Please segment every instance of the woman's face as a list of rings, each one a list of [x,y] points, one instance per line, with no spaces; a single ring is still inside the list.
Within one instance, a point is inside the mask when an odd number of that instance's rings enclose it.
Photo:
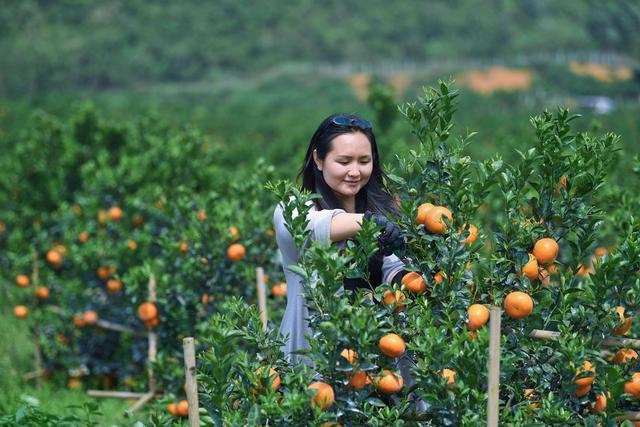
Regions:
[[[366,135],[360,132],[340,134],[331,141],[331,147],[324,160],[320,160],[315,149],[313,153],[314,160],[318,168],[322,173],[327,184],[340,200],[347,200],[353,198],[367,183],[371,175],[373,167],[371,144]]]

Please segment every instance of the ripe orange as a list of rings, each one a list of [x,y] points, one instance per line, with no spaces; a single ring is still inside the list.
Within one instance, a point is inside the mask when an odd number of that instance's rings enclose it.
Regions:
[[[197,212],[197,216],[200,221],[204,221],[205,220],[207,216],[205,211],[204,210],[200,210]]]
[[[354,351],[355,350],[345,348],[341,351],[340,355],[344,358],[351,364],[353,364],[356,359],[358,353]]]
[[[176,403],[168,403],[166,407],[169,412],[173,415],[175,416],[178,415],[177,407]]]
[[[586,395],[590,392],[592,388],[592,384],[587,384],[582,386],[578,386],[576,390],[573,394],[574,396],[578,397],[582,397]]]
[[[86,310],[83,315],[83,318],[84,324],[88,325],[92,325],[96,323],[98,319],[98,316],[96,312],[92,310]]]
[[[286,295],[286,291],[287,287],[286,282],[282,282],[278,284],[274,284],[272,287],[272,294],[276,297],[285,297]]]
[[[438,271],[434,276],[434,282],[435,284],[439,284],[443,282],[444,278],[445,280],[447,276],[446,275],[443,271]]]
[[[236,262],[242,260],[245,255],[246,250],[245,250],[244,246],[238,243],[233,243],[235,244],[230,245],[227,250],[227,256],[231,261]]]
[[[82,244],[86,242],[89,238],[90,237],[88,232],[86,231],[82,231],[78,236],[78,242]]]
[[[26,275],[21,274],[21,275],[16,276],[15,283],[20,287],[26,287],[30,284],[30,280],[28,276]]]
[[[308,390],[318,390],[313,396],[311,400],[311,404],[316,407],[322,408],[326,410],[331,406],[334,402],[335,395],[332,387],[324,382],[319,381],[312,383],[309,387],[308,385]]]
[[[44,287],[38,287],[35,293],[36,297],[39,299],[47,299],[49,296],[49,292],[48,288]]]
[[[456,378],[456,371],[451,369],[446,368],[442,370],[441,374],[440,374],[442,378],[447,380],[446,381],[447,389],[451,390],[455,390],[455,386],[451,385],[451,384],[455,382]]]
[[[424,224],[426,229],[430,232],[436,234],[442,234],[446,230],[447,224],[443,221],[442,217],[445,216],[452,223],[453,219],[451,212],[446,208],[442,206],[435,206],[427,212]]]
[[[238,230],[235,226],[230,226],[228,229],[229,233],[231,234],[232,238],[236,239],[240,238],[240,234]]]
[[[129,241],[128,239],[127,246],[128,246],[130,250],[134,251],[137,250],[138,246],[136,241],[131,239]]]
[[[595,257],[598,258],[605,256],[607,253],[607,249],[603,247],[597,247],[594,252]]]
[[[592,410],[597,414],[606,411],[607,407],[607,396],[611,398],[611,393],[609,392],[608,391],[606,396],[603,392],[601,392],[596,395],[595,401],[592,406]]]
[[[526,275],[531,281],[535,280],[538,277],[539,269],[537,260],[533,254],[529,254],[529,260],[522,269],[522,273]]]
[[[521,319],[530,315],[533,309],[533,299],[527,294],[520,291],[515,291],[508,294],[504,301],[504,308],[506,313],[513,319]]]
[[[415,219],[415,223],[420,224],[424,224],[426,219],[426,216],[429,210],[434,207],[434,205],[430,203],[423,203],[418,207],[417,211],[417,215]]]
[[[360,390],[367,385],[372,383],[372,382],[368,375],[366,371],[356,371],[348,382],[347,386],[355,389],[356,390]]]
[[[179,251],[183,253],[184,253],[188,252],[189,246],[187,242],[181,242],[179,246]]]
[[[28,308],[26,306],[22,305],[18,305],[16,306],[15,306],[13,311],[15,316],[18,318],[25,318],[28,316],[29,312]]]
[[[381,338],[379,341],[379,347],[382,353],[390,357],[398,357],[402,355],[406,350],[405,341],[398,335],[393,333],[389,333]]]
[[[554,239],[550,238],[542,238],[537,241],[534,246],[533,250],[533,254],[536,258],[539,264],[545,265],[553,263],[558,255],[559,249],[558,243]]]
[[[188,402],[187,400],[181,400],[177,405],[177,415],[183,417],[187,417],[188,415],[188,411],[189,407]]]
[[[467,326],[468,330],[473,331],[478,330],[488,322],[490,315],[490,311],[484,305],[480,304],[472,304],[468,309],[468,319]]]
[[[408,290],[417,294],[424,292],[427,288],[427,285],[422,276],[416,272],[409,272],[404,275],[401,282]]]
[[[104,281],[108,279],[111,274],[111,272],[110,268],[106,267],[98,267],[96,271],[96,273],[99,278],[100,279]]]
[[[526,389],[524,389],[524,397],[528,399],[527,400],[531,402],[528,406],[532,409],[536,409],[540,408],[540,403],[536,402],[537,396],[535,392],[535,389],[529,388]]]
[[[549,285],[550,281],[550,274],[548,270],[544,268],[541,268],[539,273],[538,278],[542,283],[545,287]]]
[[[620,319],[621,326],[615,329],[615,335],[626,335],[631,327],[632,322],[633,318],[631,316],[624,318],[625,308],[621,306],[617,306],[616,309]]]
[[[630,381],[626,382],[624,386],[624,393],[628,393],[632,395],[632,398],[636,399],[640,398],[640,372],[634,372]]]
[[[156,316],[149,320],[145,321],[144,322],[145,326],[149,328],[153,328],[159,325],[160,321],[159,317]]]
[[[632,349],[620,349],[614,356],[612,359],[613,362],[617,364],[622,364],[626,365],[630,361],[634,359],[638,359],[638,355],[636,351]]]
[[[595,376],[596,368],[592,365],[590,361],[584,361],[583,366],[576,371],[576,377],[584,373],[592,373],[595,375],[574,379],[574,383],[580,387],[591,385],[595,380]]]
[[[107,281],[107,289],[110,294],[113,294],[119,292],[122,288],[122,282],[119,280],[113,279],[111,279]]]
[[[73,316],[73,322],[76,327],[81,328],[85,326],[85,323],[82,315],[77,314]]]
[[[54,268],[59,268],[62,264],[63,260],[62,255],[58,252],[54,250],[49,250],[46,255],[46,259],[49,264]]]
[[[375,386],[377,390],[385,394],[389,394],[398,393],[402,389],[403,385],[403,378],[399,375],[395,375],[389,370],[383,370],[382,374],[376,377],[375,378]]]
[[[583,264],[578,265],[578,270],[576,273],[577,276],[579,276],[583,277],[593,273],[595,271],[591,263],[590,262],[588,266],[582,265]]]
[[[80,389],[82,386],[82,382],[80,379],[76,378],[72,378],[68,380],[68,387],[71,389]]]
[[[396,303],[396,306],[394,312],[402,311],[405,307],[403,303],[406,297],[405,297],[404,293],[399,290],[396,290],[394,295],[391,290],[386,290],[383,295],[383,303],[386,307],[392,304],[392,303]]]
[[[137,313],[139,318],[144,321],[148,321],[152,319],[157,316],[158,312],[157,308],[155,304],[151,302],[145,302],[140,304],[138,308]]]
[[[469,234],[462,242],[462,243],[469,244],[474,242],[477,240],[478,232],[477,228],[474,225],[470,224],[469,227]],[[463,227],[458,230],[458,234],[462,234],[466,227],[466,223]]]
[[[213,298],[209,295],[205,293],[201,295],[201,300],[203,304],[207,304],[211,301],[209,300],[213,300]]]
[[[111,220],[114,221],[120,221],[123,217],[123,212],[121,208],[116,206],[113,206],[115,207],[111,207],[108,211],[108,214]]]
[[[269,368],[269,379],[262,379],[262,366],[255,371],[255,374],[259,377],[259,381],[258,388],[262,389],[269,384],[272,391],[278,390],[281,384],[281,379],[277,371],[273,368]]]

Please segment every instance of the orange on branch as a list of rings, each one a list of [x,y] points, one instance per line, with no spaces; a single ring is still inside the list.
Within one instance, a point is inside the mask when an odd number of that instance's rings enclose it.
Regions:
[[[236,262],[241,260],[244,258],[246,251],[244,246],[238,243],[234,243],[228,247],[226,252],[228,257],[231,261]]]
[[[398,335],[393,333],[389,333],[381,338],[379,341],[379,347],[382,353],[390,357],[398,357],[405,353],[406,348],[405,341]]]
[[[22,305],[18,305],[14,307],[13,311],[14,315],[18,318],[25,318],[28,316],[29,312],[28,308],[26,306]]]
[[[515,291],[508,294],[504,301],[504,308],[507,315],[514,319],[521,319],[530,315],[533,309],[533,299],[526,293],[519,291]]]
[[[108,212],[109,218],[113,221],[120,221],[123,217],[123,211],[120,207],[116,206],[112,207],[108,210]]]
[[[38,287],[35,293],[36,297],[39,299],[47,299],[49,296],[49,289],[46,287],[40,286],[42,287]]]
[[[402,311],[406,306],[402,303],[406,298],[403,292],[399,290],[395,290],[395,294],[390,290],[386,290],[383,295],[383,305],[388,306],[395,303],[396,305],[394,312]]]
[[[591,385],[595,380],[595,375],[596,369],[590,361],[584,361],[582,367],[582,368],[577,369],[576,373],[576,377],[577,377],[585,373],[592,373],[593,375],[580,378],[574,379],[574,383],[580,387]]]
[[[307,389],[312,391],[316,391],[311,400],[311,404],[316,407],[326,410],[333,405],[335,397],[333,388],[329,385],[321,381],[317,381],[309,385]]]
[[[526,275],[531,281],[535,280],[538,276],[539,272],[539,268],[537,260],[533,254],[529,254],[529,260],[522,269],[522,273]]]
[[[490,312],[488,308],[481,304],[472,304],[468,309],[468,318],[467,327],[469,331],[474,331],[479,329],[483,326],[488,322],[490,316]]]
[[[148,321],[152,319],[157,316],[158,312],[157,307],[154,303],[148,301],[139,305],[137,312],[139,318],[144,321]]]
[[[400,375],[396,375],[389,370],[383,370],[382,374],[374,378],[375,388],[382,393],[387,394],[391,394],[398,393],[402,388],[404,383],[403,379]]]
[[[421,293],[427,290],[427,285],[422,276],[416,272],[409,272],[404,275],[401,282],[405,287],[408,290],[417,294]]]
[[[424,224],[426,219],[427,214],[434,206],[433,204],[429,203],[423,203],[418,207],[417,211],[417,215],[415,219],[415,223],[420,224]]]
[[[558,254],[559,250],[559,245],[554,239],[550,238],[542,238],[537,241],[534,246],[533,250],[533,254],[536,258],[539,264],[544,265],[550,264],[554,262]]]
[[[442,234],[447,229],[447,225],[443,219],[443,216],[447,218],[450,223],[454,220],[453,219],[451,212],[446,208],[442,206],[435,206],[427,212],[424,224],[426,229],[430,232],[436,234]]]
[[[16,276],[15,283],[20,287],[26,287],[30,284],[30,280],[28,276],[23,274]]]

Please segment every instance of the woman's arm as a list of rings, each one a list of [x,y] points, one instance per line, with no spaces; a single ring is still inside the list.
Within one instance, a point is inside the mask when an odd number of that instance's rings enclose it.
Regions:
[[[354,237],[361,228],[361,224],[363,219],[364,214],[344,213],[338,213],[331,219],[330,230],[330,238],[332,242],[342,241]]]

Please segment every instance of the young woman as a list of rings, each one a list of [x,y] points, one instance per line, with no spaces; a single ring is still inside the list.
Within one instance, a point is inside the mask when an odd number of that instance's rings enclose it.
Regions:
[[[383,228],[379,239],[380,253],[369,261],[370,282],[374,287],[384,282],[399,281],[405,264],[392,252],[403,251],[405,243],[399,227],[388,219],[398,211],[392,196],[386,189],[383,181],[384,175],[381,165],[375,137],[369,122],[355,115],[338,114],[327,117],[319,126],[312,137],[298,178],[302,177],[302,188],[320,195],[307,218],[313,239],[340,244],[346,240],[353,238],[360,229],[363,217],[372,218]],[[305,335],[310,333],[307,323],[308,312],[300,278],[285,267],[298,262],[298,251],[285,224],[282,205],[278,205],[273,213],[277,243],[281,253],[287,286],[287,305],[280,329],[281,335],[289,337],[282,350],[293,363],[300,362],[300,357],[291,352],[309,348]],[[345,280],[345,289],[353,289],[370,286],[362,280]]]

